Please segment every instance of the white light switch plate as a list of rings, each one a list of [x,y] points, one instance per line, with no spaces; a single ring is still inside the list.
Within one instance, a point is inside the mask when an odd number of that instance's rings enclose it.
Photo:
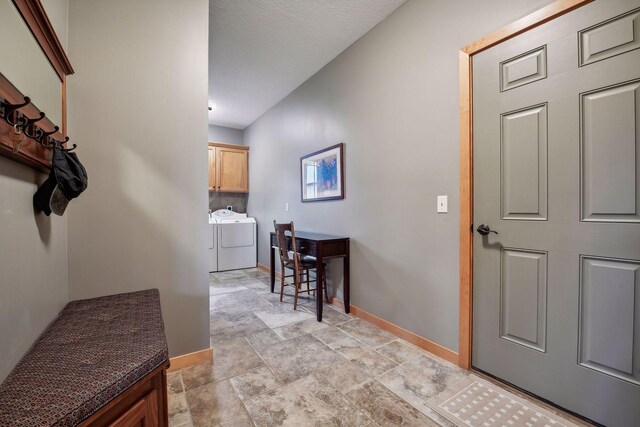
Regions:
[[[441,195],[437,196],[437,212],[440,213],[447,213],[448,211],[448,196],[446,195]]]
[[[289,210],[289,203],[285,203],[285,212],[288,212]]]

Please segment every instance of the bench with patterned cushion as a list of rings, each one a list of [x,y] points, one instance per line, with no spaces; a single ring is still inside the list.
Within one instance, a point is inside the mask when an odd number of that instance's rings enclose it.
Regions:
[[[37,340],[0,386],[0,426],[74,426],[88,418],[149,374],[161,367],[163,377],[168,363],[168,352],[160,306],[159,293],[156,289],[70,302]]]

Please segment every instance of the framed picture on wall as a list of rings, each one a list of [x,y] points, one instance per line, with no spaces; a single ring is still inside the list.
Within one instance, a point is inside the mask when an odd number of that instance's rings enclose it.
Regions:
[[[344,175],[343,152],[343,142],[336,145],[317,151],[301,157],[301,198],[302,202],[322,201],[329,200],[344,199]]]

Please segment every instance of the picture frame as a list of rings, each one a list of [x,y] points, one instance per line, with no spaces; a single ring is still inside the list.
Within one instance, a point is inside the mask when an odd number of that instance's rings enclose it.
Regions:
[[[344,199],[344,158],[343,154],[344,150],[344,143],[340,143],[335,145],[322,149],[306,155],[300,158],[301,181],[301,202],[311,202]]]

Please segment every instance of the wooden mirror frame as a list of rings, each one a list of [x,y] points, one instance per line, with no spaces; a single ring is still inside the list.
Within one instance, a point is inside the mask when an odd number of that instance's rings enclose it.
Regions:
[[[72,66],[57,36],[40,0],[11,0],[56,73],[61,82],[61,130],[52,136],[58,140],[63,140],[67,133],[66,94],[66,76],[74,73]],[[13,159],[30,167],[46,172],[50,169],[51,153],[28,138],[21,144],[18,151],[14,150],[15,144],[8,134],[13,131],[9,125],[0,119],[0,154]],[[25,95],[0,74],[0,97],[13,104],[18,104],[22,102]],[[35,118],[40,114],[40,110],[31,104],[20,110],[29,117]],[[37,123],[39,127],[48,132],[54,130],[54,124],[46,118]]]
[[[15,6],[29,29],[40,46],[43,52],[53,67],[63,84],[66,76],[74,73],[72,66],[60,42],[40,0],[12,0]]]

